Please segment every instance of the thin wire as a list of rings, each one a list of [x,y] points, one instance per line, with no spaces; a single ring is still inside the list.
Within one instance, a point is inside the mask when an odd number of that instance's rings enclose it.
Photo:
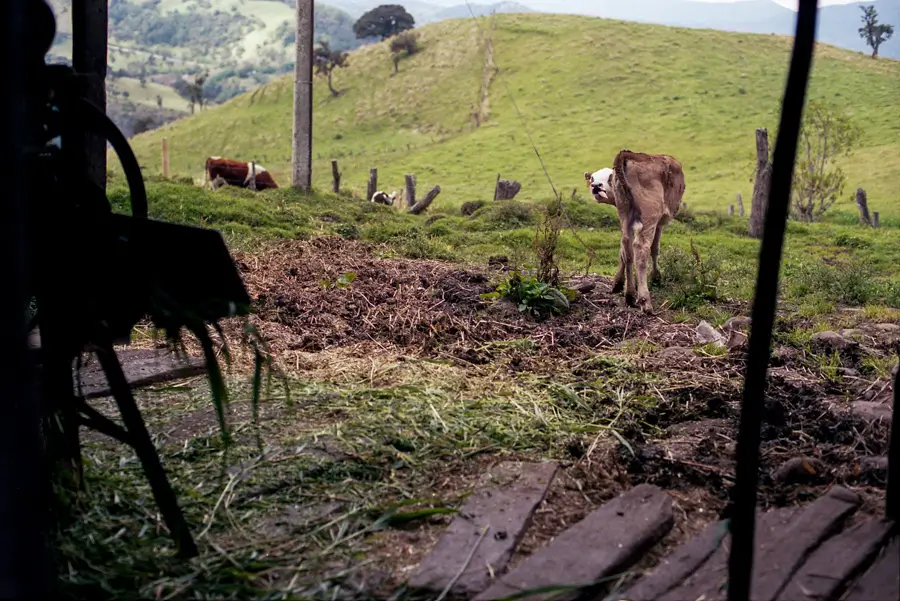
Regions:
[[[519,117],[532,148],[539,161],[554,195],[558,212],[565,216],[565,220],[574,237],[588,252],[588,261],[585,270],[586,275],[592,263],[594,255],[594,251],[578,234],[567,211],[562,203],[562,199],[556,188],[549,172],[528,128],[524,117],[519,108],[506,79],[503,70],[496,59],[495,51],[492,55],[492,60],[502,81],[516,113]],[[486,38],[468,0],[465,1],[470,14],[482,38]]]
[[[510,89],[502,69],[496,59],[496,54],[494,54],[493,61],[499,75],[500,75],[514,108],[522,123],[523,128],[536,155],[539,161],[556,199],[561,204],[561,199],[558,193],[547,168],[535,143],[529,131],[524,117],[519,109],[514,97]],[[476,26],[484,39],[484,36],[477,18],[468,0],[465,1],[470,14],[475,22]]]

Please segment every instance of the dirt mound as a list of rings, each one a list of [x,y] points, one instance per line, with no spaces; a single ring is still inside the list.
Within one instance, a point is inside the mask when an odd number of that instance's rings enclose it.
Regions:
[[[651,317],[626,307],[620,295],[611,295],[609,278],[585,277],[569,283],[573,287],[592,281],[594,288],[575,301],[567,315],[538,320],[519,312],[513,304],[481,299],[502,276],[502,267],[466,267],[443,261],[397,259],[380,256],[378,246],[335,238],[320,238],[310,241],[287,241],[261,256],[238,255],[238,265],[257,306],[259,326],[275,352],[312,352],[359,344],[453,358],[466,365],[542,374],[576,387],[615,377],[638,400],[616,424],[628,445],[619,445],[606,469],[620,473],[633,484],[648,482],[724,504],[733,481],[733,460],[743,381],[744,357],[740,349],[715,357],[693,352],[698,340],[693,325],[676,323],[664,310]],[[813,370],[802,352],[787,353],[783,347],[773,358],[762,429],[760,503],[788,505],[812,489],[840,482],[849,486],[884,489],[884,467],[878,459],[887,451],[888,429],[851,414],[851,400],[882,389],[858,377],[825,378]],[[606,365],[602,350],[629,355],[628,368]],[[512,341],[528,341],[520,350]]]
[[[610,282],[605,278],[582,278],[578,283],[593,279],[597,287],[576,302],[567,315],[538,321],[517,311],[511,304],[486,301],[480,295],[494,290],[491,281],[496,272],[439,261],[381,258],[373,245],[336,238],[319,238],[309,241],[292,241],[281,244],[262,256],[236,254],[237,264],[257,307],[260,328],[275,351],[296,350],[313,352],[358,342],[374,342],[408,347],[413,346],[429,352],[441,348],[475,364],[490,360],[490,352],[478,348],[489,342],[530,338],[546,351],[556,348],[589,349],[612,345],[628,337],[651,334],[655,340],[690,340],[689,328],[664,322],[624,307],[620,297],[609,297]]]

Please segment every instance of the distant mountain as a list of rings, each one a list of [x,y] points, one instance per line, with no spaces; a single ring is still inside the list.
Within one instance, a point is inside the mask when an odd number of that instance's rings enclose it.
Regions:
[[[433,21],[454,18],[460,18],[471,17],[473,13],[477,17],[489,15],[493,12],[499,13],[532,13],[536,11],[520,3],[511,1],[505,1],[492,4],[461,4],[445,8],[439,11],[432,16]]]
[[[797,13],[770,0],[745,0],[729,3],[696,2],[691,0],[629,0],[625,2],[617,0],[568,0],[562,9],[559,0],[530,0],[529,5],[538,11],[578,14],[631,21],[675,26],[750,33],[793,35]],[[819,9],[818,41],[853,50],[869,52],[857,31],[861,23],[860,5],[875,5],[881,21],[900,28],[900,0],[872,0],[868,2],[840,5],[831,5]],[[900,31],[895,37],[884,44],[878,53],[883,56],[900,59]]]

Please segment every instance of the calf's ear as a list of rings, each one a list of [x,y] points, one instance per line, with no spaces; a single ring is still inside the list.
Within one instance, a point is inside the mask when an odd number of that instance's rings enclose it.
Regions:
[[[585,180],[589,183],[591,178],[591,174],[589,172],[585,172],[584,175]]]
[[[613,173],[610,173],[608,177],[608,182],[607,182],[610,188],[610,190],[613,186]]]

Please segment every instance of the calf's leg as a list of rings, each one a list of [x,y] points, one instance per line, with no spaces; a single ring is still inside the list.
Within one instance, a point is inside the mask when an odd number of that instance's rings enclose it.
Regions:
[[[614,295],[622,292],[625,287],[626,281],[626,270],[630,276],[631,270],[631,264],[626,260],[630,255],[632,247],[632,225],[627,211],[617,206],[620,223],[621,235],[619,263],[611,291]]]
[[[660,222],[657,227],[651,248],[652,269],[651,276],[651,280],[656,283],[661,282],[661,275],[658,264],[659,247],[664,224]]]
[[[637,305],[646,313],[652,312],[652,303],[648,285],[648,269],[651,258],[652,249],[658,229],[658,223],[643,224],[639,231],[636,226],[635,247],[635,257],[637,276]]]
[[[619,271],[624,277],[625,302],[629,306],[635,306],[637,297],[636,293],[634,275],[634,246],[635,234],[640,233],[640,221],[633,226],[626,221],[623,227],[620,249],[620,266]],[[616,278],[620,277],[618,273]]]

